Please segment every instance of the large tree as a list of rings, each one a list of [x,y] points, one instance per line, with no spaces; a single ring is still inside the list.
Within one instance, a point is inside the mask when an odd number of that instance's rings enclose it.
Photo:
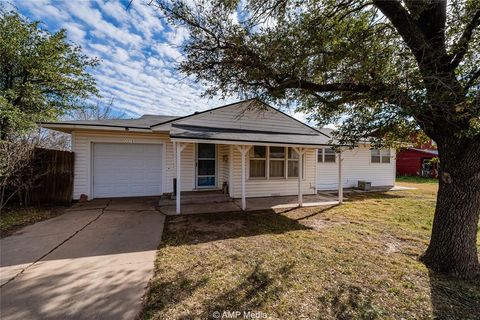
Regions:
[[[301,1],[285,0],[245,1],[180,1],[156,0],[151,4],[162,11],[174,25],[188,28],[190,35],[182,46],[186,59],[179,64],[180,70],[211,86],[206,94],[221,92],[225,94],[259,95],[270,101],[293,103],[319,123],[341,121],[340,137],[343,142],[354,142],[373,131],[385,138],[396,139],[413,129],[420,129],[437,142],[441,164],[439,175],[439,188],[430,244],[421,259],[429,267],[437,271],[461,277],[473,277],[479,273],[479,264],[476,242],[480,205],[480,96],[479,91],[480,61],[480,0],[455,1],[429,0],[321,0]]]
[[[84,104],[86,99],[97,92],[94,79],[88,72],[90,68],[96,66],[99,61],[90,58],[83,54],[81,48],[68,40],[64,29],[52,34],[44,29],[39,21],[31,22],[14,11],[7,11],[0,7],[0,140],[7,140],[32,128],[36,121],[52,120],[72,109],[80,107]]]

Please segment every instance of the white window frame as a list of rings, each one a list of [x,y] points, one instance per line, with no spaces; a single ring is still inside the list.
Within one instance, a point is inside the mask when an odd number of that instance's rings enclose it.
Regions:
[[[317,163],[328,164],[335,164],[337,161],[336,152],[334,152],[335,158],[334,156],[334,161],[325,162],[325,151],[326,149],[330,149],[334,151],[333,149],[329,148],[318,148]],[[318,155],[320,155],[321,153],[321,161],[318,161]]]
[[[282,158],[271,158],[270,155],[270,147],[269,145],[267,149],[268,151],[268,169],[269,167],[268,174],[268,179],[274,180],[285,179],[287,178],[287,167],[286,169],[287,163],[287,155],[288,149],[285,147],[280,147],[274,146],[274,148],[283,148],[284,152],[284,157]],[[272,161],[283,162],[284,164],[283,176],[279,177],[270,177],[270,162]]]
[[[370,164],[380,165],[381,164],[389,164],[393,161],[391,159],[392,157],[390,148],[386,148],[380,149],[379,149],[374,148],[370,149]],[[372,152],[375,150],[379,150],[379,154],[378,157],[380,158],[379,162],[376,162],[372,161],[372,156],[373,158]],[[388,158],[388,161],[384,161],[384,158]]]
[[[268,151],[268,146],[253,146],[251,148],[252,152],[254,149],[254,147],[265,147],[265,158],[254,158],[250,156],[250,150],[248,153],[248,169],[247,167],[248,173],[248,179],[251,180],[267,180],[269,172],[268,173],[269,168],[268,159],[269,153],[268,155],[269,149]],[[251,177],[250,174],[250,164],[251,160],[263,160],[265,164],[265,176],[263,177]]]
[[[287,179],[298,179],[298,176],[289,176],[288,173],[288,165],[289,161],[295,161],[298,163],[299,161],[299,156],[297,152],[295,151],[293,147],[286,147],[287,150],[286,155],[286,171],[285,176],[286,174]],[[305,178],[305,157],[306,153],[305,152],[302,158],[302,171],[301,176],[302,174],[302,180],[306,179]],[[293,159],[288,158],[288,152],[290,148],[294,153],[297,153],[298,157],[298,158],[291,158]]]
[[[270,158],[270,146],[256,146],[258,147],[265,147],[266,153],[265,158],[254,158],[250,156],[250,151],[248,154],[247,168],[248,172],[248,180],[279,180],[294,179],[298,179],[298,176],[292,177],[288,177],[288,161],[297,161],[300,159],[288,159],[288,152],[289,148],[292,148],[293,152],[297,152],[291,147],[284,147],[284,158]],[[265,161],[265,177],[250,177],[250,160],[261,160]],[[270,161],[284,161],[284,176],[280,177],[270,177]],[[305,153],[302,159],[302,180],[305,180]],[[255,146],[252,146],[252,150],[255,147]]]

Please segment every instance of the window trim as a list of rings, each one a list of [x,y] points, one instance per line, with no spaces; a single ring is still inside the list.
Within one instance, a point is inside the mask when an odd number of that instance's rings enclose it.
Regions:
[[[266,158],[252,158],[249,151],[248,155],[247,168],[248,172],[248,176],[247,180],[287,180],[298,179],[298,176],[292,177],[288,176],[288,161],[299,161],[299,159],[289,159],[288,154],[289,148],[292,148],[293,152],[297,152],[291,147],[280,147],[284,149],[284,158],[270,158],[270,146],[257,146],[258,147],[265,147],[266,153]],[[265,161],[265,177],[250,177],[250,160],[260,160]],[[283,161],[284,165],[284,175],[281,177],[270,177],[270,161]],[[306,162],[305,157],[305,153],[302,158],[302,180],[305,180],[305,166]],[[254,144],[251,148],[256,147]],[[278,145],[273,147],[279,147]]]
[[[331,149],[334,151],[334,161],[325,162],[325,151],[326,149],[330,149],[332,148],[328,148],[324,147],[322,148],[318,148],[317,163],[328,164],[336,164],[337,162],[337,155],[334,149]],[[321,161],[318,161],[318,155],[320,155],[321,153]]]
[[[273,148],[283,148],[284,155],[283,158],[271,158],[270,155],[270,150],[271,146],[268,146],[268,159],[269,157],[268,166],[269,170],[268,175],[268,179],[277,180],[285,179],[287,178],[286,166],[286,161],[288,149],[285,147],[280,147],[276,146]],[[283,172],[283,176],[275,177],[271,177],[270,174],[270,162],[272,161],[283,162],[284,164]]]
[[[289,176],[288,173],[288,167],[289,161],[294,161],[298,163],[299,163],[299,159],[300,158],[299,154],[297,159],[292,158],[291,160],[288,156],[288,152],[290,148],[291,148],[294,153],[297,153],[294,149],[293,147],[285,147],[287,148],[286,157],[286,178],[289,179],[298,179],[298,176]],[[302,180],[305,180],[305,153],[302,158],[302,171],[301,176],[302,174]]]
[[[268,146],[257,146],[260,147],[265,147],[265,158],[252,158],[250,155],[250,151],[249,149],[248,156],[248,169],[247,167],[248,173],[248,179],[251,180],[267,180],[269,172],[268,171]],[[260,160],[264,161],[265,171],[265,176],[263,177],[252,177],[250,174],[250,164],[251,160]],[[250,147],[253,149],[255,146]]]
[[[371,148],[370,151],[370,164],[377,165],[387,164],[387,165],[392,163],[392,155],[391,148],[383,148],[379,149],[375,148]],[[375,150],[379,150],[379,156],[378,154],[379,160],[379,162],[373,162],[372,159],[372,151]],[[384,155],[384,152],[388,152],[388,157],[389,161],[388,162],[384,162],[383,159],[383,157],[387,157],[387,155]]]

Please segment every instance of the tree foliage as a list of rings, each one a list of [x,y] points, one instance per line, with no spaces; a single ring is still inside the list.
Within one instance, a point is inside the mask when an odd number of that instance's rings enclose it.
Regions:
[[[445,11],[446,1],[378,1],[326,0],[292,1],[283,0],[249,1],[243,6],[241,1],[220,1],[173,2],[160,0],[153,3],[169,17],[171,22],[189,29],[190,36],[183,46],[186,58],[179,66],[180,70],[209,85],[206,95],[222,92],[226,95],[239,93],[246,96],[260,96],[269,101],[294,104],[321,125],[341,121],[341,132],[345,141],[352,142],[372,133],[395,140],[408,134],[411,130],[420,127],[433,136],[432,124],[440,122],[462,128],[455,134],[474,136],[480,134],[478,92],[480,69],[480,35],[478,31],[480,1],[452,1]],[[442,96],[432,95],[432,87],[436,93],[443,92]]]
[[[201,1],[179,1],[157,0],[151,2],[176,25],[185,27],[191,32],[183,47],[186,58],[179,66],[180,70],[202,82],[213,84],[205,94],[221,92],[225,94],[258,95],[269,101],[295,104],[320,124],[340,121],[340,142],[356,143],[360,138],[374,136],[384,138],[371,141],[377,144],[404,138],[413,130],[420,128],[437,143],[441,164],[439,170],[439,188],[430,244],[421,259],[433,270],[461,277],[474,277],[480,273],[476,239],[480,212],[480,48],[480,0],[329,0]]]
[[[98,64],[97,59],[92,59],[83,54],[81,48],[68,40],[64,29],[53,34],[43,29],[40,22],[31,22],[14,11],[6,11],[0,7],[0,131],[1,139],[7,139],[17,133],[25,132],[33,127],[36,121],[53,120],[69,111],[82,105],[86,99],[97,92],[94,79],[88,72],[89,68],[94,67]]]

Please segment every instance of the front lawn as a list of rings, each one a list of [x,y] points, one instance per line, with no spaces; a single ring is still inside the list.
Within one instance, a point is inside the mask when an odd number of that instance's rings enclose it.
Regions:
[[[260,312],[270,319],[406,319],[421,318],[478,319],[480,307],[480,281],[461,281],[448,279],[428,271],[416,258],[427,248],[435,204],[436,184],[417,184],[418,190],[350,195],[348,202],[340,206],[270,211],[179,216],[168,216],[162,243],[159,249],[153,277],[141,317],[147,319],[194,319],[217,318],[218,312],[226,318],[235,314],[227,312]]]
[[[421,183],[438,184],[438,179],[434,178],[427,178],[419,176],[399,176],[397,177],[396,178],[396,182],[400,184],[405,183],[417,183],[415,184]]]
[[[34,207],[20,207],[16,208],[7,208],[2,211],[0,215],[0,237],[4,237],[11,234],[20,228],[25,226],[31,224],[57,216],[63,213],[63,208],[56,207],[52,208]]]

